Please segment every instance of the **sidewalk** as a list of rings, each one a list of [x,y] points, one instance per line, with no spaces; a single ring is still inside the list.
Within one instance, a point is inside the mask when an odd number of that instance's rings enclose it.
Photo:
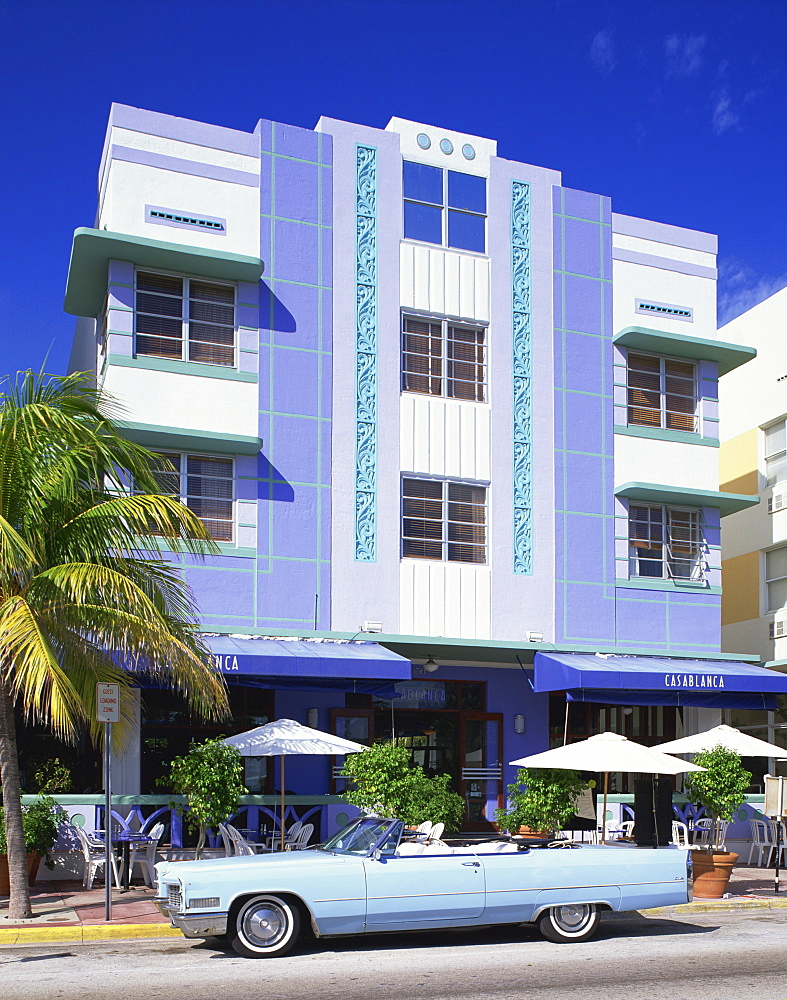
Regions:
[[[0,945],[38,944],[62,941],[81,942],[110,939],[182,937],[180,930],[172,928],[153,903],[154,889],[137,885],[127,892],[112,891],[112,922],[105,922],[105,891],[103,885],[86,891],[77,880],[52,882],[38,882],[31,891],[34,914],[32,920],[11,922],[7,918],[8,897],[0,897]],[[736,913],[787,908],[787,871],[782,873],[780,883],[781,893],[774,893],[774,872],[770,869],[759,869],[743,865],[734,870],[730,886],[730,898],[721,900],[700,900],[681,906],[666,907],[639,911],[646,916],[687,916],[693,913]]]

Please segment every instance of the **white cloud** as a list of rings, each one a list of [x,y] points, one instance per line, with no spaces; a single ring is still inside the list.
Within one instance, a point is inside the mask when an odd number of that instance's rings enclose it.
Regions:
[[[787,272],[775,277],[764,277],[733,258],[719,260],[718,301],[718,325],[722,326],[787,286]]]
[[[593,37],[589,53],[590,62],[605,76],[610,75],[617,66],[617,61],[614,49],[612,29],[603,29]]]
[[[732,128],[737,128],[740,124],[740,116],[734,107],[728,92],[725,88],[716,92],[713,99],[714,103],[712,115],[712,125],[714,133],[718,136]]]
[[[695,75],[699,72],[703,65],[702,51],[706,41],[706,36],[687,36],[671,35],[665,40],[666,68],[666,77],[687,77]]]

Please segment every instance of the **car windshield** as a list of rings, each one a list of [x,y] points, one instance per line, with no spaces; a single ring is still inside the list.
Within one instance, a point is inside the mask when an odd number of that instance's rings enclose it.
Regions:
[[[380,849],[394,851],[397,845],[401,830],[401,823],[388,819],[370,818],[357,819],[340,830],[335,835],[319,845],[319,849],[341,854],[364,856],[381,840]]]

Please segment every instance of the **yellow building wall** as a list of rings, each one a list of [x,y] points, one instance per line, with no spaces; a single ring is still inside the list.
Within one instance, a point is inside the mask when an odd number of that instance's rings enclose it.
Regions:
[[[722,602],[722,625],[760,618],[760,589],[759,552],[755,551],[730,558],[722,561],[722,579],[723,583]]]
[[[757,450],[759,429],[753,428],[721,444],[719,452],[720,491],[750,495],[759,493],[758,456]]]

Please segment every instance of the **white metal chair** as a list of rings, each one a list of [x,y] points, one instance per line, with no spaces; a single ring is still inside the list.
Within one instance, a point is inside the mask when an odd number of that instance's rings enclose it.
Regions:
[[[83,887],[91,890],[97,869],[105,866],[106,858],[106,847],[104,842],[96,839],[90,838],[81,827],[74,825],[74,829],[83,852],[84,862]],[[118,864],[114,852],[110,855],[115,887],[120,888],[120,877]]]
[[[285,841],[285,850],[301,850],[306,848],[314,830],[314,824],[304,824],[301,828],[295,838],[288,843]]]
[[[156,881],[155,871],[156,855],[159,842],[164,833],[165,825],[160,822],[153,827],[148,835],[151,839],[149,843],[137,844],[132,844],[129,861],[129,877],[133,875],[134,864],[138,864],[141,867],[145,884],[152,887]]]
[[[427,843],[440,840],[445,828],[445,823],[439,822],[432,825],[426,837]]]

